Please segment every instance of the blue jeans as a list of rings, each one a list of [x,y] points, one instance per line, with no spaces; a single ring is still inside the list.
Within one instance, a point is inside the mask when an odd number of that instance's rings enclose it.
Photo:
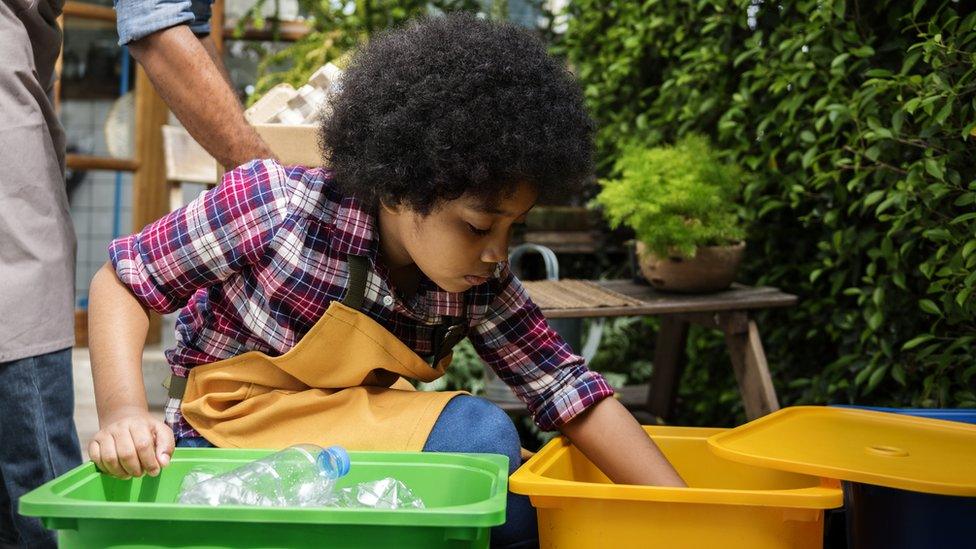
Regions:
[[[430,452],[460,452],[501,454],[509,457],[509,474],[521,465],[520,442],[514,424],[505,412],[491,402],[481,398],[465,395],[460,395],[450,400],[436,421],[423,450]],[[528,548],[538,546],[538,536],[536,513],[527,496],[510,493],[508,497],[505,524],[493,528],[491,534],[491,546],[498,548]],[[188,438],[177,441],[177,447],[208,447],[212,445],[203,438]]]
[[[19,498],[27,492],[80,464],[81,456],[73,418],[74,398],[70,348],[61,351],[0,363],[0,547],[57,547],[54,534],[43,527],[38,519],[20,516],[16,511]]]
[[[199,36],[209,35],[211,31],[210,23],[213,0],[113,0],[116,13],[118,38],[118,44],[122,46],[161,30],[181,24],[187,24],[192,32]]]

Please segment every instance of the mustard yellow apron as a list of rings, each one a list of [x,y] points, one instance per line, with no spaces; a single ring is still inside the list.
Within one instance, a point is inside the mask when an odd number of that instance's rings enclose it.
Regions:
[[[352,450],[421,451],[440,412],[452,397],[465,392],[418,392],[405,378],[429,382],[441,377],[450,363],[452,346],[465,336],[466,319],[445,330],[441,326],[431,362],[425,361],[385,328],[358,310],[362,306],[367,267],[365,257],[349,256],[350,273],[346,299],[332,302],[326,312],[300,341],[286,353],[275,358],[254,350],[226,360],[191,368],[188,378],[171,378],[170,395],[182,394],[181,410],[187,422],[209,441],[219,447],[279,448],[298,443],[338,444]]]

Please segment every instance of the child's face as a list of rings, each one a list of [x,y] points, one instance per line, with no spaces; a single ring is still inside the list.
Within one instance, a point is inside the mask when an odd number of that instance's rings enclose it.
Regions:
[[[487,281],[500,261],[505,261],[513,224],[524,222],[526,214],[535,204],[538,195],[529,185],[520,184],[510,196],[502,197],[493,205],[468,195],[441,204],[428,215],[423,216],[407,208],[381,208],[381,229],[382,247],[387,260],[394,269],[415,263],[418,268],[442,289],[453,292],[460,292]]]

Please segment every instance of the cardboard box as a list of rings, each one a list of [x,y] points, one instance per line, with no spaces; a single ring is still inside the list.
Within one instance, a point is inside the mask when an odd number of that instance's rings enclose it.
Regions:
[[[293,125],[277,124],[254,124],[253,126],[279,159],[282,165],[300,165],[312,167],[317,167],[323,165],[323,161],[318,144],[318,125],[312,124]]]
[[[310,167],[319,167],[325,165],[319,150],[318,139],[318,125],[312,124],[292,125],[269,123],[267,124],[252,124],[258,134],[268,145],[283,166],[298,165]],[[220,181],[227,169],[217,164],[217,180]]]

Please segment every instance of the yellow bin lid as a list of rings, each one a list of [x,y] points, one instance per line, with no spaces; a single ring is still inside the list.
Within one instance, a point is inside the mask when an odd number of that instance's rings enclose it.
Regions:
[[[709,437],[708,444],[715,454],[733,461],[794,472],[927,493],[962,496],[976,496],[976,425],[866,410],[809,406],[786,408],[733,429]]]

